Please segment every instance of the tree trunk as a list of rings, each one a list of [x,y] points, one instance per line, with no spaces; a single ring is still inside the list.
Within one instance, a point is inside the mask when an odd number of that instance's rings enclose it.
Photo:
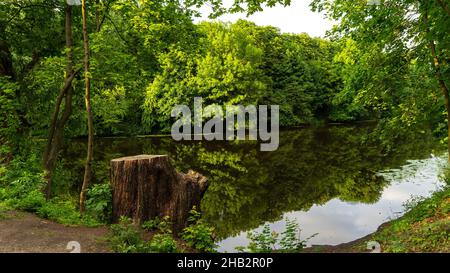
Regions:
[[[121,216],[126,216],[131,218],[137,223],[141,223],[147,220],[159,217],[169,216],[173,226],[173,230],[175,234],[181,231],[187,224],[187,220],[189,212],[193,207],[200,208],[200,202],[208,186],[207,179],[200,174],[190,171],[186,174],[181,173],[177,173],[170,163],[168,156],[162,155],[141,155],[121,158],[111,160],[111,180],[113,191],[113,221],[117,222]]]
[[[447,113],[447,136],[448,138],[447,142],[448,150],[448,162],[450,162],[450,98],[449,89],[446,84],[442,72],[440,62],[437,52],[436,48],[436,44],[433,38],[431,37],[430,24],[428,16],[428,8],[427,6],[428,2],[426,2],[424,11],[423,15],[423,19],[425,26],[426,33],[431,54],[433,67],[434,67],[434,74],[437,80],[442,93],[444,97],[445,104]]]
[[[97,33],[100,32],[101,25],[100,10],[100,2],[101,1],[97,0],[95,2],[95,15],[96,27],[96,31]]]
[[[90,75],[89,52],[89,43],[87,25],[87,19],[86,0],[82,0],[82,10],[83,32],[84,55],[85,89],[85,102],[87,115],[88,131],[88,137],[87,154],[85,166],[85,170],[83,182],[82,187],[80,194],[80,213],[84,214],[85,209],[86,193],[91,180],[92,172],[93,146],[93,139],[94,135],[93,126],[93,116],[91,107],[90,90]]]
[[[440,88],[444,96],[445,103],[447,114],[447,131],[448,139],[447,143],[448,149],[448,162],[450,162],[450,101],[449,90],[442,76],[441,70],[440,67],[440,63],[436,53],[436,47],[434,41],[431,41],[430,44],[435,70],[435,75],[437,79]]]
[[[72,113],[72,95],[73,93],[72,82],[79,70],[74,71],[73,66],[73,45],[72,22],[73,17],[72,12],[72,6],[66,4],[65,15],[65,25],[66,47],[67,51],[66,56],[65,83],[57,98],[49,130],[48,138],[43,157],[43,161],[45,173],[45,177],[47,181],[46,190],[46,196],[48,200],[51,196],[52,178],[56,160],[60,151],[64,138],[64,129],[66,124]],[[60,118],[60,108],[64,99],[64,110]]]

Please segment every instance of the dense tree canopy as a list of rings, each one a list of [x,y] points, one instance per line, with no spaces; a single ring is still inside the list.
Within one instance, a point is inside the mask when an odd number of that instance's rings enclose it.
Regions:
[[[325,121],[341,122],[376,119],[379,125],[375,137],[387,143],[410,133],[433,129],[439,137],[446,128],[444,106],[448,102],[449,54],[449,24],[448,3],[442,0],[427,0],[381,1],[379,5],[368,5],[368,1],[316,0],[311,3],[314,10],[325,11],[330,18],[339,21],[327,39],[312,38],[305,34],[286,34],[273,27],[262,27],[244,20],[233,23],[214,22],[192,23],[198,8],[206,3],[212,7],[212,18],[227,12],[258,12],[263,6],[289,5],[291,1],[233,1],[230,7],[219,1],[193,0],[142,1],[88,0],[87,24],[90,44],[90,66],[88,78],[81,76],[83,54],[81,9],[67,6],[66,1],[7,1],[0,5],[0,31],[1,141],[4,152],[20,148],[12,142],[28,135],[49,138],[44,159],[48,170],[52,170],[64,136],[71,137],[87,135],[86,117],[82,90],[87,78],[91,81],[92,103],[95,132],[97,136],[147,134],[167,131],[172,121],[169,113],[176,104],[192,104],[195,96],[202,96],[205,104],[279,104],[281,126],[288,127]]]
[[[337,48],[334,43],[305,35],[284,34],[272,27],[259,27],[243,20],[233,24],[221,23],[202,23],[196,26],[191,22],[196,11],[182,6],[178,1],[142,1],[139,5],[132,1],[97,1],[90,7],[90,37],[92,94],[96,135],[151,133],[167,130],[172,106],[181,103],[191,104],[194,96],[204,96],[205,103],[230,104],[279,104],[281,108],[281,122],[284,127],[308,123],[320,118],[330,118],[332,96],[340,90],[340,79],[332,58]],[[9,14],[10,24],[4,24],[6,28],[2,41],[6,42],[14,73],[23,74],[22,78],[11,77],[10,81],[18,83],[20,118],[29,132],[35,135],[45,135],[56,100],[56,94],[62,86],[66,63],[63,25],[64,21],[64,2],[55,1],[41,5],[38,0],[35,4],[23,6],[13,3],[3,6],[3,12]],[[86,130],[81,89],[85,82],[81,77],[76,77],[72,83],[74,90],[74,107],[65,131],[70,136],[86,135]],[[73,8],[73,21],[74,59],[75,67],[81,67],[82,53],[81,31],[78,22],[81,13]],[[39,29],[24,28],[26,40],[18,39],[20,32],[15,27],[30,24]],[[35,20],[41,24],[53,24],[34,26]],[[37,40],[31,48],[29,40]],[[50,22],[42,18],[51,16]]]
[[[192,105],[194,97],[203,97],[204,104],[231,105],[280,105],[280,126],[292,127],[340,122],[375,121],[376,128],[369,139],[382,142],[382,148],[369,153],[381,153],[398,149],[397,144],[410,135],[425,135],[426,130],[450,144],[450,4],[448,0],[312,0],[312,10],[324,12],[338,24],[322,39],[303,34],[283,33],[275,27],[257,25],[244,19],[233,23],[217,21],[193,23],[200,7],[207,4],[212,8],[211,19],[229,12],[254,13],[278,4],[290,6],[291,0],[233,0],[228,7],[220,0],[84,0],[85,14],[79,6],[69,6],[65,0],[2,0],[0,4],[0,185],[0,200],[9,194],[33,210],[44,203],[43,186],[48,197],[78,179],[80,162],[63,162],[61,153],[75,137],[126,136],[166,133],[172,125],[171,110],[178,104]],[[344,130],[342,134],[331,134],[341,142],[329,141],[324,150],[301,154],[301,146],[310,144],[315,135],[285,133],[285,146],[280,148],[280,158],[267,159],[252,148],[237,154],[227,150],[207,151],[201,144],[179,145],[175,154],[181,168],[193,161],[212,177],[213,184],[205,200],[207,217],[219,223],[217,210],[232,219],[234,227],[223,226],[223,234],[234,233],[249,226],[239,223],[242,218],[255,219],[250,228],[259,225],[260,215],[271,214],[264,219],[276,220],[283,211],[307,209],[314,204],[321,204],[335,197],[348,201],[376,202],[384,183],[377,180],[368,166],[358,169],[353,167],[355,161],[371,162],[365,149],[352,149],[356,144],[341,146],[353,132]],[[86,166],[92,168],[93,182],[102,182],[108,172],[105,162],[92,162],[92,151],[90,147]],[[354,161],[343,162],[344,170],[333,164],[343,157],[332,157],[338,151]],[[328,169],[332,170],[321,180],[314,180],[316,173]],[[286,181],[285,188],[273,187],[277,178]],[[233,179],[241,175],[247,184],[237,186]],[[275,204],[273,197],[286,196],[286,202]],[[316,184],[310,185],[299,182],[300,177],[306,177]],[[267,165],[278,167],[275,174],[265,172]],[[217,208],[218,200],[228,205],[227,209]],[[317,169],[310,165],[310,161],[322,163]],[[9,165],[14,169],[2,178]],[[297,162],[282,162],[287,158],[301,161]],[[75,168],[64,168],[68,164],[77,164]],[[219,163],[229,170],[215,168]],[[312,196],[305,196],[305,192],[314,192]],[[254,205],[254,212],[245,209]]]
[[[259,27],[249,22],[241,20],[233,24],[215,23],[203,23],[199,25],[199,31],[203,35],[196,50],[191,52],[178,48],[174,48],[166,54],[161,55],[161,62],[162,71],[148,87],[144,107],[145,111],[144,122],[151,126],[169,124],[171,109],[178,104],[192,105],[194,96],[201,96],[206,104],[232,105],[263,104],[278,104],[281,108],[281,126],[293,126],[310,122],[315,118],[326,117],[331,107],[331,99],[340,87],[340,81],[333,63],[333,53],[335,49],[333,43],[321,39],[311,38],[305,34],[281,34],[278,30],[271,27]]]
[[[342,45],[342,50],[336,57],[341,65],[344,88],[337,98],[343,104],[355,109],[363,105],[374,111],[384,125],[381,135],[386,138],[393,138],[403,133],[420,131],[422,126],[429,126],[438,131],[446,127],[443,116],[448,120],[449,109],[450,49],[450,17],[448,0],[407,0],[397,1],[383,0],[377,5],[368,5],[368,1],[322,0],[314,0],[311,6],[316,10],[325,11],[329,17],[340,22],[332,31],[333,40],[339,40]],[[446,115],[442,114],[445,105],[447,105]]]

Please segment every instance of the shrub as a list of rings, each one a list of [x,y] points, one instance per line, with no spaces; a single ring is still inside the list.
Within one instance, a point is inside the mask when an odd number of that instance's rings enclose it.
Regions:
[[[177,242],[173,239],[171,230],[167,230],[167,233],[162,233],[156,234],[150,239],[152,240],[146,242],[143,238],[142,230],[132,222],[132,220],[126,217],[121,217],[118,224],[111,225],[112,234],[109,238],[109,241],[114,252],[125,253],[149,253],[153,252],[164,253],[173,253],[177,252]]]
[[[106,184],[97,184],[93,186],[88,190],[86,204],[86,210],[89,215],[101,222],[105,223],[110,222],[111,218],[112,210],[112,189],[109,184],[105,183]]]
[[[112,234],[109,238],[109,241],[114,252],[123,253],[130,253],[149,252],[149,250],[142,238],[142,235],[138,227],[132,221],[132,220],[126,217],[121,217],[118,224],[111,225]]]
[[[157,230],[162,233],[165,234],[172,234],[172,223],[170,220],[169,216],[166,216],[161,219],[160,217],[155,217],[154,219],[144,222],[142,226],[143,229],[151,231],[152,230]]]
[[[177,247],[176,241],[173,238],[171,234],[158,234],[154,235],[149,243],[149,247],[152,252],[165,253],[174,253],[178,252]]]
[[[41,190],[33,190],[32,191],[24,193],[21,197],[12,199],[9,200],[9,203],[15,208],[20,209],[25,211],[34,212],[38,211],[44,204],[46,200]]]
[[[237,247],[236,249],[243,252],[260,253],[269,253],[275,250],[278,234],[270,229],[270,226],[266,223],[260,233],[256,232],[248,232],[247,236],[250,242],[247,248],[243,247]]]
[[[317,234],[317,233],[303,240],[300,237],[301,229],[300,231],[299,225],[298,223],[292,220],[286,219],[286,226],[285,231],[281,233],[282,236],[280,242],[279,241],[280,247],[280,251],[285,252],[295,252],[300,251],[305,248],[308,241],[312,238],[318,235]]]
[[[17,159],[13,160],[10,165],[8,171],[0,178],[0,182],[5,186],[0,193],[0,201],[3,201],[13,208],[20,209],[27,211],[34,212],[45,203],[45,198],[42,191],[45,185],[45,181],[43,177],[43,173],[38,172],[33,170],[34,161],[32,156],[28,160],[24,161]]]
[[[5,186],[0,191],[0,201],[5,205],[14,209],[18,209],[35,213],[41,217],[49,219],[65,225],[78,225],[82,224],[90,226],[98,226],[100,223],[88,214],[82,219],[78,211],[77,202],[77,197],[67,196],[60,196],[47,201],[42,191],[46,184],[38,159],[35,153],[31,153],[29,156],[23,159],[16,157],[9,165],[7,170],[0,170],[4,175],[0,176],[0,183]]]
[[[216,246],[213,236],[214,228],[212,227],[201,218],[201,214],[195,210],[195,206],[190,212],[190,215],[188,219],[189,225],[183,230],[181,239],[182,238],[188,246],[203,252],[215,252]]]
[[[309,240],[317,235],[317,233],[303,240],[300,237],[300,229],[298,223],[292,220],[286,219],[286,225],[285,230],[281,234],[281,239],[279,239],[279,234],[271,230],[269,224],[265,224],[261,232],[248,232],[247,236],[250,240],[249,246],[245,247],[237,247],[236,249],[243,252],[260,253],[283,252],[298,252],[302,250],[306,245]]]
[[[78,225],[83,223],[82,219],[79,212],[77,208],[75,199],[73,199],[66,197],[56,197],[42,204],[42,205],[37,211],[37,213],[40,217],[52,220],[65,225]]]

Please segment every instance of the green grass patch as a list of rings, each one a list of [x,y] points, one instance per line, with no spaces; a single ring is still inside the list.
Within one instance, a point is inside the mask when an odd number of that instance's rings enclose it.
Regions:
[[[450,187],[447,187],[442,190],[435,193],[429,198],[425,199],[413,200],[406,205],[407,211],[404,215],[398,219],[393,221],[373,235],[373,240],[377,241],[381,244],[383,252],[392,252],[396,253],[411,252],[450,252]]]

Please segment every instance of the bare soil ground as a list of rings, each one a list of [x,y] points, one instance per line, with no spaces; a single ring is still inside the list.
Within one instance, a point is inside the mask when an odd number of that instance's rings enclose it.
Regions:
[[[106,238],[109,233],[108,227],[89,228],[87,227],[73,227],[60,224],[44,219],[40,218],[33,214],[19,211],[14,211],[3,213],[0,218],[0,253],[68,253],[72,251],[66,248],[69,242],[74,241],[80,243],[80,253],[105,253],[112,252],[107,243]],[[371,252],[365,248],[365,243],[370,240],[371,234],[365,237],[351,242],[334,246],[320,245],[304,249],[302,252],[307,253],[341,253],[364,252]]]
[[[108,235],[108,227],[93,228],[81,227],[71,227],[62,225],[48,220],[42,219],[30,213],[13,211],[5,213],[0,221],[0,253],[10,252],[19,253],[68,253],[72,251],[67,249],[67,244],[72,241],[80,242],[80,253],[105,252],[111,252],[104,238]]]

